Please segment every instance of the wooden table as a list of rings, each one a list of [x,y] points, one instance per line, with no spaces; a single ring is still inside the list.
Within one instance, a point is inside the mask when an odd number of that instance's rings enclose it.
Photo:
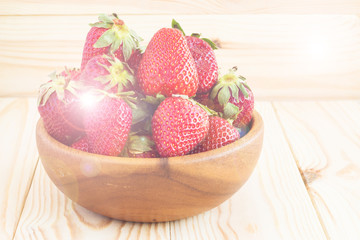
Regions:
[[[177,221],[151,224],[124,222],[101,216],[84,209],[65,197],[49,179],[39,159],[35,141],[35,127],[38,117],[36,99],[38,85],[47,80],[46,74],[63,66],[79,66],[83,41],[88,30],[87,23],[96,20],[95,12],[113,12],[109,6],[85,5],[68,1],[69,7],[49,3],[39,4],[22,1],[1,1],[0,6],[0,215],[0,239],[360,239],[360,34],[359,3],[350,0],[328,3],[322,10],[327,14],[340,13],[344,15],[293,15],[311,9],[311,13],[322,13],[320,1],[313,1],[293,8],[290,3],[282,8],[274,1],[265,5],[235,3],[234,7],[227,1],[220,2],[191,0],[192,7],[184,3],[168,1],[164,6],[153,1],[147,12],[138,4],[121,8],[119,3],[111,2],[117,6],[124,19],[148,41],[154,32],[161,27],[170,25],[172,10],[177,13],[176,18],[187,32],[201,31],[204,35],[216,40],[220,47],[216,55],[223,71],[234,65],[239,66],[240,72],[247,77],[256,97],[256,108],[261,114],[265,123],[264,145],[257,167],[248,182],[232,197],[218,207],[199,215]],[[247,15],[238,14],[236,8]],[[212,10],[217,6],[223,10]]]

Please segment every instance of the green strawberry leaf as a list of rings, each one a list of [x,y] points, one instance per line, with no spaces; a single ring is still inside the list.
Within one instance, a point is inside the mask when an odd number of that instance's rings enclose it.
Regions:
[[[104,28],[108,29],[112,27],[112,24],[108,23],[100,22],[95,22],[97,23],[89,24],[91,27]]]
[[[153,105],[159,105],[165,98],[165,96],[159,93],[155,96],[157,97],[149,96],[151,95],[146,95],[144,101]]]
[[[214,42],[207,38],[200,38],[203,40],[208,43],[213,50],[219,49],[218,48]]]
[[[214,100],[218,94],[220,90],[224,85],[222,84],[218,84],[220,83],[216,84],[212,90],[211,89],[210,97],[213,101]]]
[[[210,116],[218,116],[219,114],[215,111],[207,106],[200,103],[192,99],[190,99],[190,101],[199,106]]]
[[[141,153],[149,151],[151,151],[155,144],[151,139],[145,136],[141,136],[133,135],[135,136],[130,136],[129,143],[130,141],[129,147],[129,151],[132,153]]]
[[[194,37],[200,38],[201,34],[197,33],[192,33],[191,36]]]
[[[100,14],[98,18],[99,20],[100,21],[106,23],[113,23],[114,16],[110,16],[106,14]]]
[[[139,42],[143,41],[143,37],[142,39],[136,32],[131,29],[129,29],[129,32],[132,37],[138,42]]]
[[[185,33],[178,22],[174,19],[172,19],[172,26],[171,24],[172,28],[180,30],[183,34],[185,36],[187,35]]]
[[[229,88],[225,86],[225,87],[222,88],[219,92],[218,96],[218,100],[221,105],[225,105],[229,100],[231,95],[230,90]]]
[[[226,119],[235,119],[237,115],[241,112],[239,108],[235,105],[231,103],[227,103],[227,105],[226,103],[223,110],[224,112],[224,116],[222,116]]]
[[[246,81],[246,78],[240,75],[238,76],[241,80]]]
[[[56,75],[57,77],[56,72],[57,71],[55,71],[51,73],[47,76],[53,81],[57,80],[56,79]]]
[[[111,29],[109,29],[101,35],[101,36],[94,45],[95,48],[101,48],[106,47],[113,43],[115,39],[115,32]]]
[[[134,125],[147,119],[147,118],[151,118],[152,114],[153,114],[153,110],[151,106],[149,106],[149,103],[147,103],[144,101],[141,100],[137,102],[135,107],[133,108],[132,109],[132,125]]]
[[[239,86],[240,89],[245,98],[248,98],[248,93],[243,83],[240,83]]]
[[[127,61],[130,57],[132,53],[132,50],[136,48],[135,42],[130,38],[125,38],[123,41],[123,53],[125,61]]]
[[[243,84],[244,86],[250,90],[251,90],[250,86],[248,85],[246,81],[244,81]]]
[[[122,40],[120,38],[116,38],[116,36],[112,45],[111,43],[110,52],[110,53],[114,53],[118,48],[119,50],[120,44],[121,46]]]
[[[236,84],[230,84],[229,87],[231,90],[231,94],[238,102],[239,90],[239,89]]]

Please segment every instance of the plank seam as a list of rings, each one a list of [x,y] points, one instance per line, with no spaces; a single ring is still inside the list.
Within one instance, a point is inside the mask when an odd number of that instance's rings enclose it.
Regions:
[[[31,183],[27,191],[26,191],[24,200],[20,214],[18,220],[17,220],[15,229],[13,233],[12,240],[14,240],[15,237],[18,230],[19,225],[20,221],[21,218],[27,201],[28,196],[32,187],[34,182],[33,182],[37,168],[38,168],[39,159],[40,159],[38,155],[37,159],[33,173],[30,179],[31,181]]]
[[[300,167],[299,161],[295,154],[295,152],[290,142],[284,126],[280,118],[279,114],[275,105],[274,102],[270,102],[274,110],[275,114],[276,117],[278,121],[288,146],[295,161],[298,170],[300,174],[307,191],[308,194],[317,216],[320,224],[325,235],[327,239],[331,239],[325,226],[325,224],[320,214],[316,204],[312,197],[312,195],[309,190],[309,187],[303,172]]]

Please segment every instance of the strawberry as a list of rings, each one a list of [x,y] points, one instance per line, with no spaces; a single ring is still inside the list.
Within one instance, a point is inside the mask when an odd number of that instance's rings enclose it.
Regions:
[[[192,153],[196,153],[203,152],[222,147],[235,141],[240,138],[240,135],[237,129],[230,123],[226,120],[217,116],[212,116],[210,117],[209,118],[209,131],[205,138],[201,143],[197,145],[193,151],[190,152]]]
[[[88,86],[92,86],[99,89],[103,89],[109,92],[114,93],[125,91],[127,91],[134,85],[135,81],[132,71],[127,64],[122,62],[114,56],[102,55],[98,55],[89,60],[86,66],[81,74],[81,80]]]
[[[153,36],[146,49],[141,60],[137,73],[137,77],[140,87],[145,94],[155,96],[159,93],[167,97],[177,94],[192,96],[196,93],[198,86],[198,78],[195,63],[187,44],[186,39],[178,29],[162,28]]]
[[[223,107],[217,102],[210,98],[210,93],[206,93],[202,94],[197,94],[194,98],[194,100],[207,107],[210,109],[211,109],[216,112],[221,112],[223,111]]]
[[[89,60],[95,56],[100,55],[113,53],[119,59],[124,62],[128,61],[134,51],[135,53],[139,43],[142,39],[132,30],[127,27],[122,20],[118,18],[117,14],[107,15],[103,14],[99,16],[99,22],[93,23],[95,24],[90,24],[91,28],[87,35],[84,46],[81,66],[81,70],[83,70]]]
[[[48,133],[57,140],[69,146],[83,131],[81,108],[77,95],[77,91],[79,87],[79,82],[77,82],[79,74],[78,70],[70,70],[66,69],[59,74],[54,73],[50,75],[51,80],[45,84],[41,85],[38,98],[38,110],[44,123],[44,126]]]
[[[184,155],[191,151],[195,146],[203,140],[207,133],[209,128],[209,118],[206,111],[193,101],[179,97],[170,97],[162,101],[156,110],[152,119],[152,126],[153,138],[160,156],[165,157],[179,156]]]
[[[93,91],[96,99],[93,104],[93,105],[88,108],[84,116],[84,127],[88,138],[89,148],[89,152],[105,155],[116,156],[120,154],[126,142],[130,128],[132,117],[131,109],[127,103],[122,98],[117,95],[111,94],[101,91]]]
[[[76,68],[72,68],[70,69],[68,68],[64,68],[66,69],[59,74],[60,75],[66,78],[67,78],[72,81],[79,81],[80,79],[81,73],[80,69]]]
[[[82,151],[88,152],[89,150],[89,145],[87,136],[86,135],[80,138],[71,145],[71,147]]]
[[[223,107],[224,118],[230,118],[234,119],[233,124],[235,127],[242,128],[246,126],[250,123],[252,119],[252,115],[254,107],[254,96],[244,77],[236,74],[237,68],[235,67],[226,74],[220,78],[212,90],[210,96],[215,102],[221,104]]]
[[[214,53],[213,49],[217,49],[216,45],[209,39],[205,38],[200,38],[200,34],[194,33],[190,36],[186,36],[186,35],[178,22],[177,23],[173,18],[172,23],[172,27],[180,30],[184,34],[192,56],[194,58],[198,76],[199,82],[199,86],[196,94],[200,94],[209,92],[215,83],[218,79],[218,65],[216,59],[215,53]]]
[[[157,153],[155,144],[151,137],[152,136],[140,135],[131,135],[128,140],[127,147],[127,154],[129,157],[140,158],[152,158],[159,157],[159,154]]]
[[[140,49],[138,49],[134,51],[133,54],[132,54],[127,62],[129,66],[133,71],[136,75],[136,73],[140,64],[140,62],[142,58],[143,54]]]

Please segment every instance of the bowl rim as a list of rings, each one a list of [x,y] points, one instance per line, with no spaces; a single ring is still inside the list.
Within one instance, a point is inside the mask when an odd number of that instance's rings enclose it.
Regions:
[[[165,159],[171,164],[175,164],[194,163],[198,161],[202,161],[204,158],[209,159],[217,158],[227,153],[243,148],[252,142],[260,136],[264,130],[264,125],[263,120],[260,114],[254,109],[250,130],[242,137],[234,142],[219,148],[203,152],[187,155],[172,157],[144,158],[137,158],[123,157],[102,155],[83,151],[73,148],[62,143],[58,141],[48,134],[44,127],[42,118],[39,119],[37,124],[36,129],[37,136],[40,136],[48,141],[56,151],[64,151],[69,154],[73,153],[77,155],[81,158],[81,155],[87,159],[92,159],[95,161],[99,161],[100,158],[102,163],[116,164],[139,165],[145,165],[152,166]]]

